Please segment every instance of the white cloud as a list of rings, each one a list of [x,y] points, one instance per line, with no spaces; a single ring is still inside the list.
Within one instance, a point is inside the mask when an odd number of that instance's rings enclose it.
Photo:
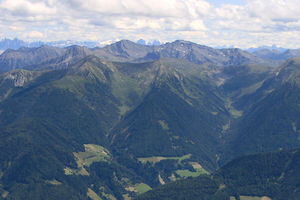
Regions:
[[[291,20],[295,19],[299,19],[300,15],[298,7],[299,7],[300,1],[298,0],[267,0],[263,1],[259,0],[253,0],[251,1],[247,1],[249,2],[247,8],[252,16],[268,20],[287,20],[291,19]]]
[[[199,20],[195,20],[191,21],[190,26],[192,30],[196,30],[197,31],[201,30],[203,31],[207,30],[206,26],[204,25],[203,20],[197,19]]]
[[[114,41],[110,40],[108,40],[100,42],[100,45],[103,46],[112,44]]]
[[[53,8],[49,7],[49,3],[47,6],[47,1],[45,2],[36,1],[22,0],[2,0],[2,3],[1,1],[0,6],[1,8],[6,10],[12,14],[18,16],[26,16],[47,15],[51,15],[56,13],[56,9],[54,6]]]
[[[43,39],[44,35],[43,33],[36,31],[32,31],[30,32],[25,32],[23,35],[23,37],[30,39]]]
[[[297,43],[300,31],[300,13],[298,7],[300,0],[248,0],[245,5],[236,5],[224,4],[220,7],[216,7],[207,0],[101,0],[1,0],[0,5],[0,32],[6,37],[17,37],[25,39],[64,40],[68,39],[75,40],[96,40],[100,42],[114,41],[118,38],[136,40],[142,37],[147,40],[156,39],[163,41],[169,41],[177,39],[184,39],[203,44],[220,46],[225,45],[233,45],[243,47],[256,45],[277,44],[289,47],[299,48],[300,44]]]
[[[134,15],[141,16],[164,17],[182,17],[186,15],[185,4],[183,0],[140,0],[108,0],[110,1],[104,0],[84,0],[86,1],[78,0],[67,0],[66,4],[71,8],[82,11],[94,12],[99,14],[112,15]]]

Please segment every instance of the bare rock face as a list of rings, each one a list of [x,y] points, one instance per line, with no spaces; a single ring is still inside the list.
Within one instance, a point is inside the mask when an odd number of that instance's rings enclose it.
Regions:
[[[23,70],[17,70],[19,71],[14,71],[6,73],[5,77],[4,77],[3,81],[7,81],[7,80],[12,82],[15,87],[20,87],[24,86],[24,84],[28,81],[32,80],[34,76],[32,72],[27,71]]]

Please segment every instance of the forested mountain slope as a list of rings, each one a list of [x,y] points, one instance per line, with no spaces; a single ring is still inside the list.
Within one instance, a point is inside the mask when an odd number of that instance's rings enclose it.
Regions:
[[[300,147],[299,132],[299,85],[300,63],[298,59],[290,59],[278,68],[271,67],[269,62],[238,49],[227,49],[219,50],[185,41],[178,41],[158,46],[143,46],[125,40],[103,48],[90,49],[76,46],[61,49],[47,46],[30,49],[9,50],[1,55],[0,94],[0,193],[4,199],[85,199],[128,199],[157,186],[184,178],[197,176],[210,173],[218,174],[215,170],[234,158],[248,154],[296,148]],[[207,183],[212,192],[220,179],[213,180],[208,176],[202,180]],[[216,194],[223,195],[222,190]]]

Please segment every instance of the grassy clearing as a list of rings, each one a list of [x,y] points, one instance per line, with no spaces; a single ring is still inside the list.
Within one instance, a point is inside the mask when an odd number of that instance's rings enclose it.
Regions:
[[[135,192],[136,194],[137,190],[132,186],[128,186],[130,187],[126,187],[125,190],[129,192]]]
[[[160,174],[159,173],[158,177],[160,184],[164,185],[165,183],[165,182],[162,178]]]
[[[67,167],[63,169],[65,170],[64,171],[65,175],[76,175],[89,176],[89,174],[87,170],[83,167],[78,168],[76,169],[72,169]]]
[[[62,183],[54,179],[55,180],[46,180],[45,182],[52,185],[61,185]]]
[[[89,144],[84,144],[85,150],[84,152],[74,152],[73,154],[75,158],[77,165],[77,169],[72,169],[67,167],[63,169],[66,175],[81,175],[88,176],[89,174],[85,167],[89,167],[92,163],[97,162],[108,162],[111,160],[110,153],[108,150],[103,147],[99,145]]]
[[[234,118],[238,118],[242,116],[243,115],[243,111],[237,110],[233,108],[229,108],[231,109],[229,111]]]
[[[204,169],[199,163],[195,162],[189,162],[189,163],[195,170],[195,172],[188,170],[176,170],[175,173],[179,175],[182,178],[192,177],[196,177],[203,174],[209,174],[209,172]]]
[[[197,162],[189,162],[189,163],[196,171],[199,170],[203,170],[205,169],[201,166],[202,165]],[[208,173],[206,170],[205,171]]]
[[[152,188],[148,185],[144,183],[140,183],[140,184],[135,185],[135,187],[134,187],[139,195],[140,194],[141,194],[146,192],[150,190],[152,190]]]
[[[133,186],[130,186],[126,188],[125,189],[130,192],[134,192],[140,194],[144,193],[150,190],[152,190],[152,188],[148,185],[144,183],[140,183]]]
[[[163,120],[158,120],[158,122],[161,126],[163,130],[168,131],[169,129],[168,124]]]
[[[264,93],[266,95],[271,93],[275,90],[273,89],[269,89],[271,90],[265,90]]]
[[[74,174],[74,170],[70,168],[66,167],[65,166],[64,171],[65,175],[70,175]]]
[[[120,116],[122,116],[126,114],[127,112],[131,110],[131,107],[126,105],[122,105],[118,107],[120,114]]]
[[[225,100],[227,101],[226,103],[226,107],[230,113],[233,118],[238,118],[242,116],[243,115],[243,111],[235,109],[232,105],[232,101],[229,99]]]
[[[157,156],[142,158],[138,158],[138,160],[144,164],[146,164],[148,162],[154,164],[163,160],[178,160],[178,162],[180,162],[184,160],[189,159],[191,156],[191,154],[186,154],[188,155],[185,155],[181,157],[167,157]]]
[[[174,173],[171,173],[173,174],[169,177],[168,178],[172,181],[176,181],[177,180]]]
[[[90,166],[92,163],[97,162],[106,162],[110,160],[110,155],[108,150],[103,147],[99,145],[88,144],[84,144],[85,150],[85,152],[83,152],[73,153],[76,159],[76,160],[78,167],[86,166]]]
[[[176,181],[177,180],[175,174],[173,172],[172,175],[168,177],[170,180],[171,181]]]
[[[160,160],[165,160],[168,158],[164,157],[156,156],[158,157],[152,157],[142,158],[138,158],[138,160],[144,164],[146,164],[147,162],[154,163],[152,164],[162,161]]]
[[[88,188],[87,196],[91,199],[94,200],[102,200],[92,189]]]
[[[181,178],[193,177],[196,177],[203,174],[209,174],[205,169],[201,168],[202,169],[197,169],[196,172],[193,172],[189,170],[177,170],[175,171],[177,175],[178,174]]]
[[[211,112],[211,114],[216,115],[218,115],[218,112]]]
[[[201,174],[199,175],[206,174],[210,174],[208,171],[203,168],[199,168],[201,169],[196,169],[196,172],[199,173]]]
[[[124,199],[125,200],[131,200],[131,197],[129,197],[129,194],[124,194],[122,195]]]
[[[196,177],[200,175],[200,173],[194,172],[192,172],[188,170],[176,170],[176,174],[177,174],[182,178],[192,177]]]
[[[230,127],[230,122],[222,126],[222,133],[226,132]]]
[[[1,197],[5,199],[8,195],[10,193],[8,191],[4,191],[1,195]]]

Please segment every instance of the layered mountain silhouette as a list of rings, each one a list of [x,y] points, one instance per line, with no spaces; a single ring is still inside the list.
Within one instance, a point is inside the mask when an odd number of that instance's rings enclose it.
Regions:
[[[220,177],[216,180],[206,176],[191,181],[200,187],[207,183],[211,185],[208,189],[212,192],[217,188],[216,200],[231,196],[238,199],[240,195],[247,195],[235,181],[226,183],[237,189],[218,189],[225,175],[244,173],[241,169],[247,164],[233,160],[236,166],[228,171],[225,164],[233,159],[250,154],[283,150],[282,162],[289,162],[291,152],[286,150],[300,148],[300,120],[299,92],[300,62],[298,58],[290,58],[277,67],[279,62],[271,57],[265,58],[237,49],[216,49],[185,41],[177,41],[158,46],[146,46],[124,40],[105,47],[91,49],[79,46],[60,48],[48,46],[5,51],[0,57],[0,150],[0,191],[2,199],[129,199],[160,185],[186,178],[211,173]],[[272,186],[264,190],[252,189],[249,196],[260,196],[277,197]],[[262,176],[259,180],[266,181],[270,176]],[[260,156],[243,158],[261,159]],[[251,183],[245,182],[245,188]],[[254,171],[244,176],[251,176]],[[206,190],[201,193],[206,196]]]
[[[24,47],[17,50],[6,50],[0,57],[0,61],[1,71],[8,71],[21,68],[24,69],[39,69],[37,68],[45,69],[48,67],[62,68],[66,66],[70,54],[74,57],[80,57],[82,58],[87,55],[93,55],[106,60],[124,62],[137,62],[154,61],[161,58],[173,58],[186,60],[196,64],[200,64],[209,63],[220,66],[234,65],[238,65],[246,63],[268,63],[268,62],[258,57],[239,49],[222,49],[220,50],[190,42],[178,40],[172,43],[168,43],[158,46],[151,46],[141,45],[127,40],[123,40],[101,48],[97,47],[98,48],[89,49],[85,47],[73,46],[62,48],[54,47],[45,45],[37,48],[26,48]]]

